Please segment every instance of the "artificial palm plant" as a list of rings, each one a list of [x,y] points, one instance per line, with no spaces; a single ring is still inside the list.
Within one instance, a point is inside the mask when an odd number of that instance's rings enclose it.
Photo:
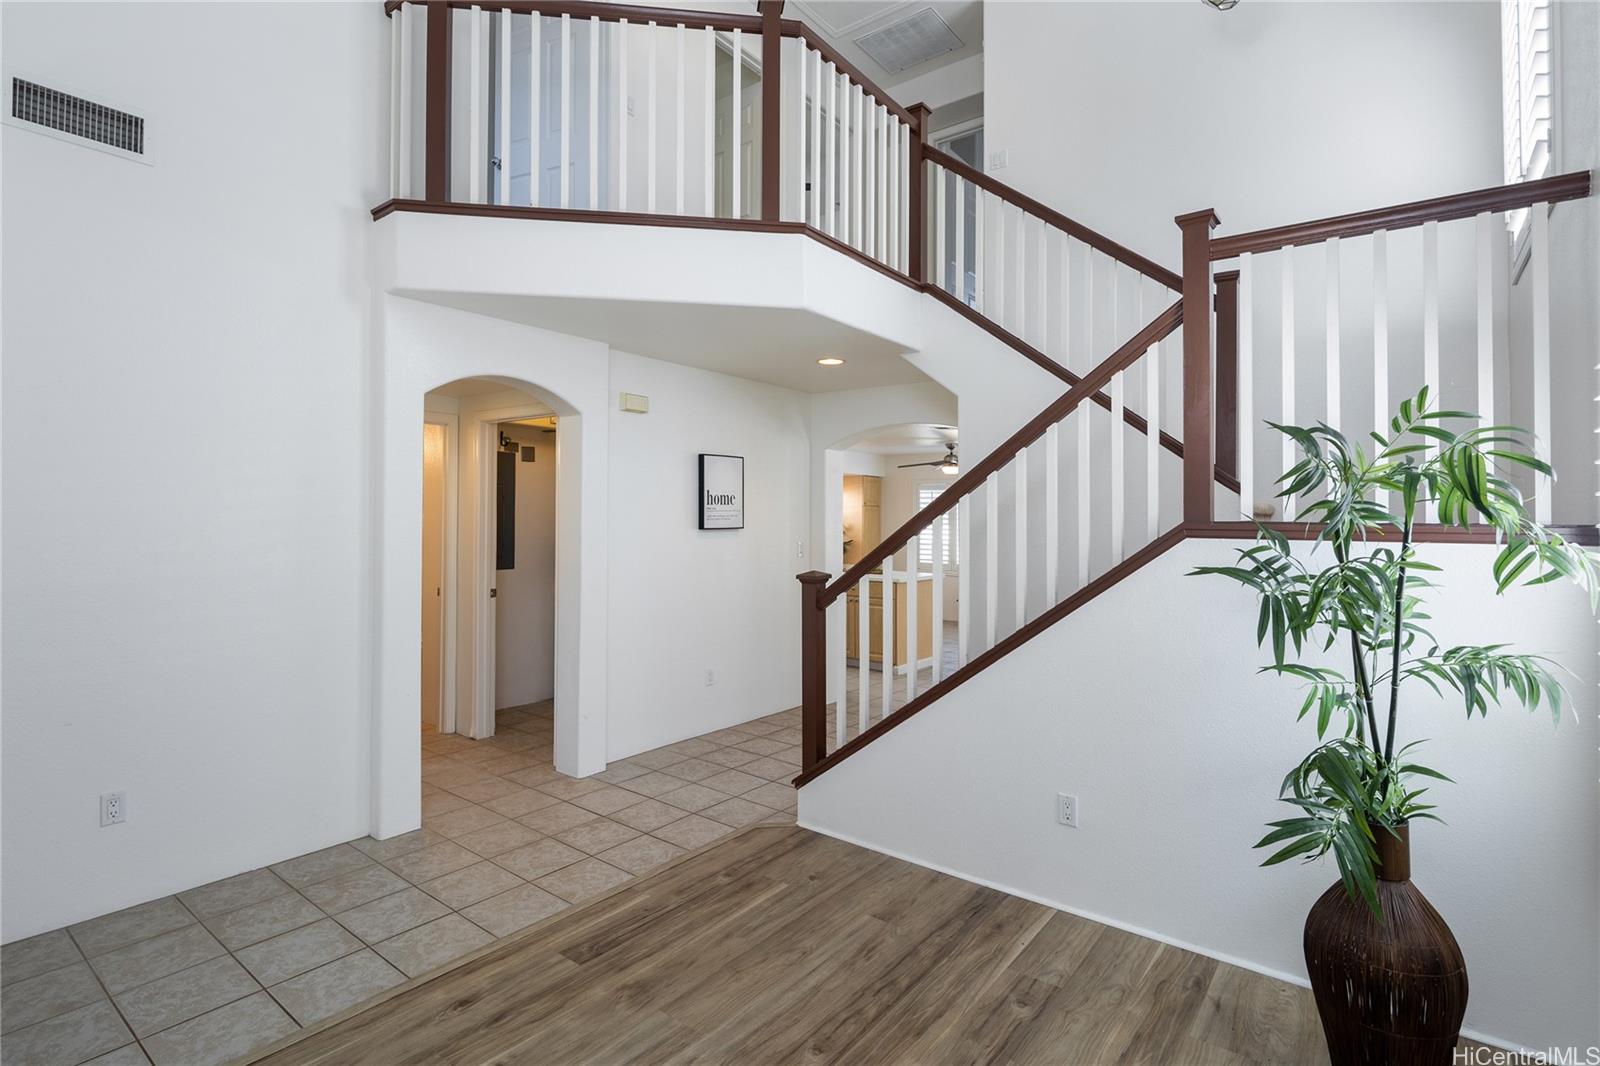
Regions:
[[[1522,429],[1500,426],[1447,427],[1478,420],[1466,412],[1429,409],[1427,388],[1402,404],[1386,435],[1374,433],[1371,453],[1332,427],[1271,425],[1296,443],[1304,457],[1279,479],[1280,497],[1317,495],[1300,513],[1304,523],[1321,524],[1308,557],[1295,556],[1284,534],[1258,522],[1258,543],[1240,551],[1236,566],[1199,567],[1193,573],[1225,576],[1255,590],[1259,598],[1258,644],[1270,643],[1274,662],[1262,671],[1300,678],[1308,685],[1299,718],[1314,715],[1319,745],[1283,779],[1281,798],[1300,813],[1272,824],[1256,847],[1280,845],[1262,865],[1334,854],[1346,891],[1378,914],[1375,836],[1418,818],[1435,818],[1424,781],[1450,779],[1413,759],[1416,742],[1396,747],[1397,725],[1406,692],[1421,686],[1458,695],[1469,717],[1510,696],[1529,710],[1546,705],[1559,723],[1563,692],[1553,661],[1496,644],[1441,647],[1428,630],[1425,599],[1435,567],[1419,557],[1412,541],[1419,508],[1432,503],[1443,525],[1492,525],[1502,546],[1492,569],[1498,590],[1571,578],[1588,589],[1592,610],[1600,593],[1600,564],[1593,555],[1532,518],[1517,487],[1490,469],[1514,464],[1551,475],[1551,467],[1532,453]],[[1329,652],[1342,642],[1348,645],[1348,668],[1294,661],[1309,646]],[[1324,544],[1333,557],[1319,569],[1309,564]]]

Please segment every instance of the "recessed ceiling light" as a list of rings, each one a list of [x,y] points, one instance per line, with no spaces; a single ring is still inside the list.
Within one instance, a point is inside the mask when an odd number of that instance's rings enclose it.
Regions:
[[[817,360],[818,365],[830,367],[843,365],[846,361],[838,357],[824,357]]]

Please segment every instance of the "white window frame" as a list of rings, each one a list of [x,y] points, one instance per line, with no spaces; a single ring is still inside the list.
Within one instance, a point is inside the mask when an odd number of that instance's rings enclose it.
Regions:
[[[1558,5],[1551,0],[1501,0],[1502,104],[1503,165],[1506,184],[1537,180],[1556,172],[1556,46]],[[1526,258],[1530,229],[1529,208],[1507,213],[1507,223],[1512,239],[1514,272]]]
[[[948,573],[956,571],[959,556],[958,525],[955,520],[955,513],[953,508],[936,520],[944,525],[944,531],[941,546],[944,557],[943,564],[944,572]],[[918,480],[913,486],[916,513],[920,513],[950,485],[952,481]],[[924,566],[931,572],[934,566],[932,555],[932,523],[918,535],[916,563],[920,572]],[[925,502],[922,498],[924,488],[932,489],[934,493],[932,498]]]

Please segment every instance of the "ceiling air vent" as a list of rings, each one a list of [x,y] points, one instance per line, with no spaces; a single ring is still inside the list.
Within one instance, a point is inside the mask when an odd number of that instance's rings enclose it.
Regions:
[[[139,156],[145,153],[144,118],[20,78],[12,77],[12,118]]]
[[[963,43],[933,8],[924,8],[907,17],[873,31],[857,39],[855,43],[872,59],[888,72],[897,73],[962,47]]]

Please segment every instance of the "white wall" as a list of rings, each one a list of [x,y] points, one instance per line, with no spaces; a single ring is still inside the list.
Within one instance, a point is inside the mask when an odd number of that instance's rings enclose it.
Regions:
[[[1187,540],[870,747],[806,786],[799,795],[801,824],[1261,970],[1303,980],[1301,929],[1308,906],[1337,875],[1331,864],[1257,869],[1261,854],[1250,850],[1266,821],[1285,816],[1274,796],[1282,776],[1316,741],[1310,723],[1295,723],[1299,687],[1254,672],[1267,657],[1254,647],[1255,599],[1220,579],[1186,578],[1189,568],[1231,558],[1230,542]],[[1538,1047],[1597,1044],[1595,945],[1600,936],[1594,902],[1600,890],[1600,851],[1596,838],[1596,630],[1583,595],[1569,586],[1521,589],[1497,600],[1488,576],[1492,547],[1428,545],[1422,555],[1446,568],[1433,623],[1443,644],[1504,640],[1549,655],[1571,671],[1572,712],[1557,730],[1545,710],[1529,715],[1507,706],[1470,723],[1456,706],[1410,690],[1400,740],[1431,737],[1424,760],[1459,781],[1433,790],[1446,825],[1420,824],[1414,834],[1414,878],[1452,926],[1467,958],[1473,985],[1466,1025],[1483,1034]],[[1073,792],[1080,800],[1081,827],[1069,830],[1054,821],[1055,793]]]
[[[553,698],[554,685],[556,538],[555,533],[556,435],[535,428],[507,424],[501,429],[520,443],[535,448],[535,460],[530,463],[518,459],[514,466],[516,479],[514,568],[496,572],[496,707],[513,707]]]
[[[368,300],[364,266],[370,207],[388,193],[384,159],[387,27],[370,5],[37,5],[0,9],[5,68],[144,115],[155,166],[144,166],[6,125],[3,129],[4,410],[4,940],[9,940],[363,834],[368,826],[366,597]],[[100,828],[98,795],[126,790],[128,823]],[[319,78],[285,77],[285,58]],[[116,447],[83,426],[115,427]],[[198,48],[196,39],[250,46]]]
[[[607,752],[612,760],[797,705],[799,701],[799,624],[797,573],[805,569],[809,551],[809,395],[614,351],[611,360],[611,391],[649,395],[650,413],[612,415],[612,509],[610,644],[613,657]],[[697,529],[697,457],[700,452],[742,455],[745,459],[746,527],[740,531]],[[706,685],[706,671],[715,673],[715,685]]]
[[[1291,3],[1256,0],[1223,13],[1198,3],[993,3],[985,7],[986,148],[1008,153],[1009,165],[993,175],[1174,269],[1178,264],[1177,215],[1213,206],[1230,233],[1497,184],[1501,179],[1498,6],[1490,3]]]

